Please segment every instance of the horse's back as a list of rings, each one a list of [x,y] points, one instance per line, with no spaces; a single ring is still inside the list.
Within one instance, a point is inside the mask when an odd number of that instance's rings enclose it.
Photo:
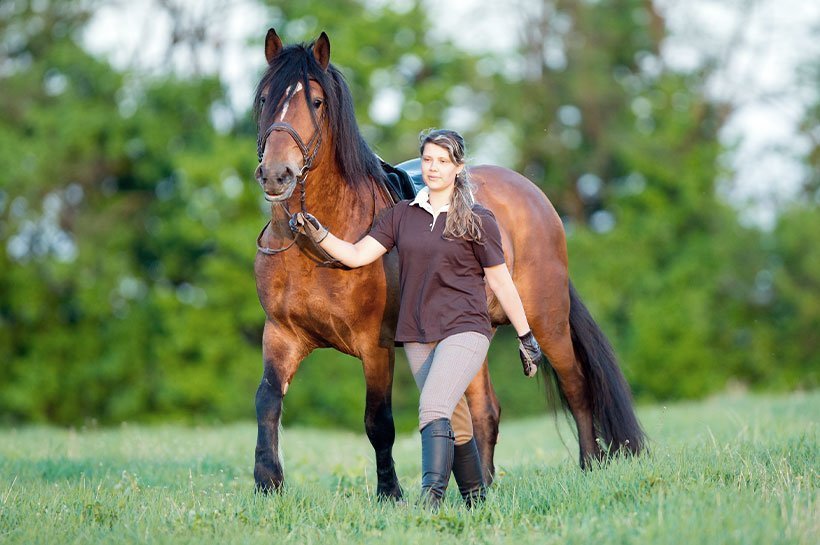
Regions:
[[[470,169],[470,175],[476,187],[476,198],[478,202],[493,212],[502,231],[502,236],[512,244],[511,252],[520,259],[524,256],[540,259],[542,266],[545,262],[538,255],[549,261],[557,259],[565,269],[567,261],[565,235],[562,222],[556,210],[542,190],[527,178],[516,172],[506,168],[490,165],[480,165]]]

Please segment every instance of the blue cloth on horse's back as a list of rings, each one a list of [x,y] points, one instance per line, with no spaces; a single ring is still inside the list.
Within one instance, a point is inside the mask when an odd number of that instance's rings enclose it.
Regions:
[[[419,191],[425,187],[425,185],[422,177],[421,166],[421,160],[417,156],[416,158],[405,161],[395,166],[396,169],[404,172],[409,178],[413,186],[413,192],[412,196],[407,198],[415,198]]]
[[[413,199],[416,195],[424,186],[421,174],[421,163],[419,157],[393,166],[381,160],[382,167],[386,175],[388,191],[395,202],[408,199]]]

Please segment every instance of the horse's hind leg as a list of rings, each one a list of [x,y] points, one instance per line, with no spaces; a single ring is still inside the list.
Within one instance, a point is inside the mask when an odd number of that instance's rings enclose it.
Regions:
[[[601,458],[602,452],[595,440],[595,433],[592,409],[589,402],[588,385],[580,363],[577,359],[572,343],[568,318],[568,300],[566,314],[562,310],[553,312],[545,311],[531,318],[532,329],[557,375],[559,386],[567,402],[576,424],[580,450],[580,466],[585,468],[590,460]]]
[[[377,347],[370,355],[362,357],[366,386],[365,426],[367,435],[375,451],[377,470],[377,497],[382,498],[401,499],[402,493],[396,473],[392,452],[395,436],[395,431],[391,402],[394,364],[394,352],[392,348]]]
[[[495,473],[494,464],[494,451],[497,441],[501,410],[489,376],[488,361],[486,357],[483,365],[466,390],[466,394],[472,418],[473,428],[473,433],[477,443],[481,460],[485,483],[489,486],[493,482]]]
[[[309,350],[277,328],[270,322],[266,322],[263,337],[263,351],[264,367],[263,376],[256,394],[256,410],[258,425],[258,434],[255,454],[254,477],[257,492],[268,492],[280,489],[284,480],[282,462],[279,455],[279,430],[281,419],[282,401],[289,383],[302,359],[307,356]]]

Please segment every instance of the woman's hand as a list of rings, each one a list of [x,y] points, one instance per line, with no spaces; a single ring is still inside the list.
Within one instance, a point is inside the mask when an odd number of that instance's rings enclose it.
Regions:
[[[523,367],[524,374],[528,377],[532,377],[537,373],[538,367],[543,361],[543,354],[537,341],[531,331],[528,332],[518,337],[520,342],[519,347],[519,354]]]
[[[375,239],[368,235],[354,245],[336,237],[313,216],[306,212],[298,212],[292,216],[289,222],[290,229],[295,233],[307,236],[331,256],[351,268],[355,268],[372,263],[388,251]]]
[[[328,229],[323,226],[314,216],[306,212],[298,212],[292,216],[289,222],[290,229],[295,233],[303,234],[318,244],[322,242],[328,235]]]

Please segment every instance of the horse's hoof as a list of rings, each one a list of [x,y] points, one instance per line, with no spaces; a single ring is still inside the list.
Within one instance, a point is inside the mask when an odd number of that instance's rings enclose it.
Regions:
[[[270,482],[265,483],[255,482],[254,492],[258,494],[269,495],[269,494],[279,492],[282,488],[281,484],[277,486]]]
[[[257,465],[254,469],[255,491],[259,493],[267,494],[281,490],[284,480],[281,472],[277,472],[269,470],[261,466]]]
[[[393,485],[395,486],[380,488],[377,492],[377,499],[380,501],[393,501],[399,504],[404,503],[402,489],[398,484]]]

